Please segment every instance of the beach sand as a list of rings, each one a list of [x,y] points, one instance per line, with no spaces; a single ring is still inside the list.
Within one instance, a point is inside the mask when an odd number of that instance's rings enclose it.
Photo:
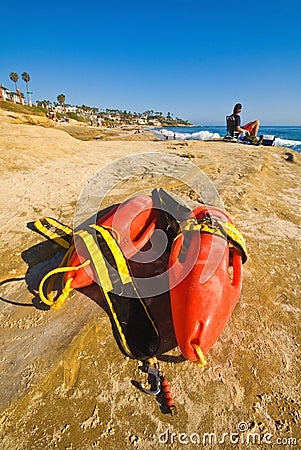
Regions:
[[[195,448],[199,437],[201,447],[204,433],[214,433],[219,442],[225,432],[223,448],[245,448],[248,433],[256,433],[274,445],[260,443],[262,448],[287,448],[285,439],[294,438],[300,443],[300,203],[301,155],[294,152],[294,162],[285,161],[287,149],[249,146],[222,142],[180,141],[157,141],[148,130],[136,135],[133,131],[101,131],[73,123],[56,126],[45,119],[0,111],[1,185],[1,261],[0,265],[1,325],[1,449],[121,449]],[[207,365],[203,368],[182,359],[175,345],[167,296],[163,298],[159,311],[166,311],[161,318],[166,352],[159,356],[162,369],[168,378],[178,411],[175,417],[167,414],[156,398],[140,392],[130,381],[145,381],[145,375],[138,370],[138,362],[123,356],[116,345],[107,315],[97,303],[98,290],[94,287],[73,293],[58,311],[43,309],[37,301],[37,288],[42,275],[56,265],[61,254],[57,245],[45,239],[31,229],[32,222],[44,216],[51,216],[71,226],[78,198],[90,179],[107,165],[129,155],[138,154],[137,159],[145,171],[120,184],[107,196],[105,206],[121,201],[130,195],[144,190],[149,193],[152,187],[163,187],[193,202],[199,200],[194,192],[176,180],[148,173],[148,160],[143,155],[148,152],[181,157],[184,162],[192,162],[212,180],[227,211],[245,236],[250,257],[244,267],[243,290],[233,314],[221,336],[207,355]],[[282,445],[276,444],[276,439],[281,439]],[[170,171],[174,169],[171,156]],[[243,434],[244,422],[248,429]]]

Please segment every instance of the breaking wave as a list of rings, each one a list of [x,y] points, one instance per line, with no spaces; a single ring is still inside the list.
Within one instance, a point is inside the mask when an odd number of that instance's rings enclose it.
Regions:
[[[156,131],[156,134],[160,137],[167,137],[168,139],[187,140],[202,140],[217,139],[221,138],[220,134],[216,132],[211,132],[207,130],[204,130],[191,133],[186,133],[168,130],[166,129],[161,129],[160,131]]]
[[[275,138],[275,145],[278,146],[288,147],[294,149],[299,150],[301,147],[301,141],[296,140],[292,140],[279,138]]]

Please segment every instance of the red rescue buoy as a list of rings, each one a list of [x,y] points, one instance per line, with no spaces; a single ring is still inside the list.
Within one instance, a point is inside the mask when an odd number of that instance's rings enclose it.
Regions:
[[[217,234],[191,227],[190,231],[183,231],[173,243],[169,263],[171,288],[170,292],[172,315],[176,338],[183,355],[189,360],[196,361],[200,359],[196,349],[200,349],[205,355],[221,334],[239,298],[242,285],[242,255],[235,246],[229,245],[229,241]],[[200,223],[202,220],[216,223],[234,224],[229,216],[214,207],[202,206],[192,212],[191,217]],[[180,256],[182,246],[184,249],[186,236],[189,244],[185,251],[184,258]],[[196,261],[192,268],[188,267],[192,259]],[[178,285],[177,280],[182,280]]]
[[[96,223],[108,229],[118,242],[124,254],[125,258],[129,259],[139,251],[149,240],[156,227],[157,221],[159,218],[159,211],[153,208],[153,202],[151,197],[146,195],[141,195],[129,199],[115,207]],[[92,269],[90,265],[76,270],[65,273],[65,280],[72,278],[71,287],[72,289],[88,286],[95,281]],[[90,259],[86,249],[80,241],[76,246],[75,250],[71,255],[68,261],[68,266],[77,267],[85,261]]]

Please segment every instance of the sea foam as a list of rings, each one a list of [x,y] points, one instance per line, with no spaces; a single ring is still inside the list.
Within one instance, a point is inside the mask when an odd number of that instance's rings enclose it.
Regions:
[[[185,140],[201,140],[218,139],[221,137],[219,133],[213,133],[207,130],[204,130],[192,133],[184,133],[163,129],[158,133],[156,134],[167,137],[170,139]]]
[[[289,147],[294,149],[295,147],[300,148],[301,146],[301,141],[296,140],[292,140],[279,138],[275,138],[275,145],[278,146]]]

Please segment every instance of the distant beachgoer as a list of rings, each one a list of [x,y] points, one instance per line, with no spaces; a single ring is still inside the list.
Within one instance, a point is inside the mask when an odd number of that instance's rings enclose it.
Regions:
[[[243,135],[249,134],[255,136],[257,136],[258,131],[260,123],[258,120],[253,121],[249,122],[243,126],[241,128],[241,119],[239,114],[241,113],[242,109],[242,105],[238,102],[234,107],[233,111],[233,115],[235,119],[235,131],[239,132]]]
[[[90,125],[93,126],[94,122],[94,116],[92,115],[90,115]]]
[[[98,114],[97,119],[97,126],[100,127],[102,126],[102,123],[101,118]]]
[[[57,118],[55,110],[51,109],[49,113],[49,119],[54,120],[52,121],[57,121]]]

